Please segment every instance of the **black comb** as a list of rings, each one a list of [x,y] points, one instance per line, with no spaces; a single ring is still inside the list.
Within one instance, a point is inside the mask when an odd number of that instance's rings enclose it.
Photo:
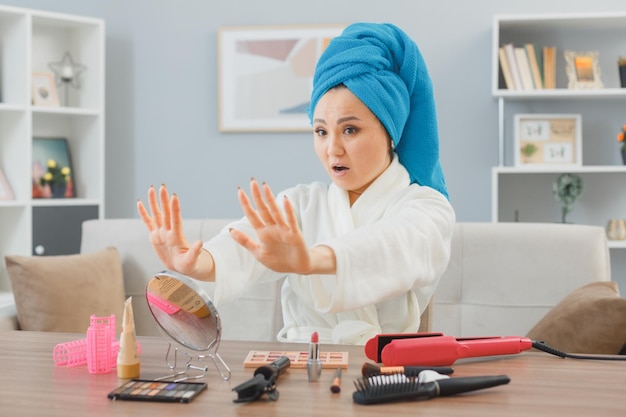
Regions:
[[[505,375],[447,378],[429,382],[419,382],[417,377],[413,377],[400,374],[378,375],[365,378],[360,378],[354,381],[356,390],[353,394],[354,402],[365,405],[397,401],[424,400],[442,396],[448,396],[503,385],[510,382],[510,378]]]

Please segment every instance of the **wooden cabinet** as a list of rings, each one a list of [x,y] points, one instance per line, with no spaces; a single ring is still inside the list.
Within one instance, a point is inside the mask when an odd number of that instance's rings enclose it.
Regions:
[[[80,235],[80,219],[104,217],[104,33],[104,22],[99,19],[4,6],[0,6],[0,165],[14,198],[0,200],[0,257],[10,254],[31,255],[39,237],[46,236],[45,229],[40,229],[43,224],[54,225],[57,234],[63,231],[72,236]],[[66,138],[71,153],[75,198],[33,198],[33,137]],[[74,77],[75,84],[57,86],[60,105],[54,106],[34,104],[32,90],[32,74],[43,72],[58,74],[49,64],[63,62],[67,53],[81,73]],[[58,240],[47,236],[44,254],[59,254],[77,250],[76,245],[63,246],[64,236],[58,236]],[[10,289],[3,261],[0,273],[0,291]]]

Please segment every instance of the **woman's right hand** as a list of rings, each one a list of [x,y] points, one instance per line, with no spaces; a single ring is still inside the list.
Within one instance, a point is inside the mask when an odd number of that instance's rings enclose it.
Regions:
[[[140,199],[137,203],[137,209],[139,214],[150,234],[150,240],[154,250],[159,258],[167,268],[200,280],[211,281],[215,280],[213,259],[209,252],[202,249],[203,242],[199,240],[191,244],[188,241],[183,232],[180,202],[176,194],[170,196],[165,185],[160,185],[158,198],[156,188],[152,185],[148,191],[148,203],[150,210],[145,207]]]

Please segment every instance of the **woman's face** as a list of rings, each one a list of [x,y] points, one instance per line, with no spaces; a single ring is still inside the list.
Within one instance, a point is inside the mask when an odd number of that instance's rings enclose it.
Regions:
[[[389,166],[391,159],[389,150],[390,140],[385,128],[375,115],[345,86],[331,89],[320,98],[314,112],[313,123],[315,150],[326,171],[336,185],[349,193],[351,205],[380,174]]]

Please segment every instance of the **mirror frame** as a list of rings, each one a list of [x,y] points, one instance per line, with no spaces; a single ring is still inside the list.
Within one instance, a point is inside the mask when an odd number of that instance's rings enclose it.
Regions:
[[[221,321],[220,316],[210,297],[195,283],[192,278],[174,271],[168,270],[164,270],[155,274],[146,284],[146,301],[149,311],[161,333],[170,343],[166,355],[166,360],[168,367],[175,373],[159,379],[168,379],[174,377],[178,377],[187,373],[189,369],[204,371],[200,374],[192,377],[188,376],[176,379],[181,380],[192,378],[200,378],[204,376],[207,370],[206,366],[199,366],[193,364],[194,359],[201,361],[208,356],[212,360],[221,377],[225,380],[229,380],[231,373],[229,368],[217,351],[221,340]],[[215,328],[215,338],[208,342],[207,346],[204,348],[183,339],[178,335],[172,335],[171,329],[167,329],[154,312],[153,308],[158,308],[154,305],[155,299],[151,294],[150,285],[151,281],[161,276],[176,280],[190,289],[200,298],[209,312],[214,322]],[[187,357],[184,370],[176,372],[177,362],[179,350],[178,346],[196,352],[206,352],[203,354],[199,353],[196,359],[189,352],[181,352]],[[172,344],[175,344],[174,359],[173,365],[169,358]],[[172,307],[169,303],[167,306]]]

